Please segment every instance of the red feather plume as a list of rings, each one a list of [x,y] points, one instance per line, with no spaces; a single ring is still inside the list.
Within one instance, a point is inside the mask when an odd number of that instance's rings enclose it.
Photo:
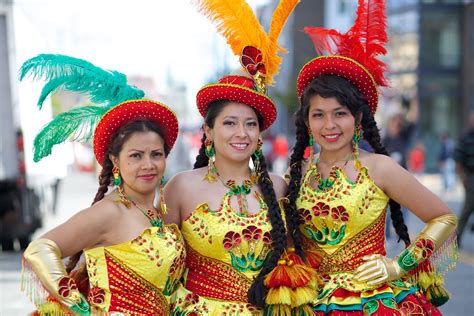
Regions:
[[[380,55],[385,55],[386,51],[385,46],[387,42],[385,6],[385,0],[359,0],[356,20],[348,32],[344,34],[332,29],[304,27],[304,30],[311,38],[318,54],[327,53],[331,55],[338,55],[351,58],[365,67],[372,75],[379,86],[387,86],[387,82],[384,76],[387,67],[383,61],[376,58]]]

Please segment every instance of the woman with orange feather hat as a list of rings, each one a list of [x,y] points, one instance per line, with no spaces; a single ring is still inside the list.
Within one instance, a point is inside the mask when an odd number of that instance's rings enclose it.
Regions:
[[[47,82],[37,103],[40,107],[47,96],[58,89],[73,91],[87,95],[94,105],[77,107],[56,116],[35,138],[35,162],[49,155],[53,146],[69,139],[77,141],[93,139],[95,157],[102,168],[99,178],[99,188],[91,207],[82,210],[62,224],[32,242],[25,251],[22,287],[37,306],[39,315],[155,315],[170,315],[169,299],[184,270],[185,245],[177,226],[163,224],[162,216],[166,211],[162,193],[160,205],[155,207],[156,189],[162,182],[167,156],[176,140],[178,132],[178,122],[174,113],[162,103],[143,99],[144,92],[127,84],[127,78],[119,72],[103,70],[84,60],[61,55],[43,54],[24,62],[21,71],[21,79],[29,75],[38,78],[44,77]],[[70,274],[84,253],[85,262]],[[62,261],[64,257],[71,257],[66,268]]]
[[[304,28],[314,41],[316,50],[329,53],[308,62],[301,70],[297,80],[300,107],[296,114],[296,142],[290,161],[288,200],[285,208],[289,230],[293,237],[297,253],[304,255],[325,282],[313,303],[315,315],[441,315],[435,305],[440,305],[449,298],[442,286],[442,272],[453,266],[457,258],[455,239],[456,218],[444,203],[390,158],[380,141],[380,136],[374,117],[379,97],[379,86],[386,86],[384,63],[376,58],[386,52],[384,46],[387,40],[385,29],[385,0],[359,0],[357,17],[352,28],[345,34],[322,28]],[[407,248],[394,260],[386,256],[384,233],[388,205],[396,232]],[[403,204],[427,224],[422,232],[411,243],[399,204]],[[375,154],[359,150],[358,143],[362,136],[374,148]],[[313,151],[314,141],[321,147],[320,153],[316,156]],[[308,162],[303,159],[307,146],[311,153]]]
[[[187,245],[187,271],[182,285],[173,297],[173,312],[177,315],[252,315],[266,314],[288,315],[292,312],[302,316],[313,312],[305,305],[314,298],[315,290],[310,288],[314,280],[311,269],[303,267],[300,262],[291,261],[285,254],[287,241],[285,225],[277,200],[286,190],[286,184],[280,176],[269,175],[262,152],[260,136],[276,119],[276,110],[273,100],[267,96],[266,87],[277,72],[282,58],[277,54],[283,50],[277,43],[277,39],[288,16],[299,0],[281,1],[274,12],[268,35],[264,31],[246,1],[224,0],[197,1],[199,9],[218,25],[218,29],[226,38],[234,53],[239,56],[246,74],[224,76],[217,83],[204,86],[197,94],[197,106],[204,119],[202,145],[193,170],[176,175],[165,187],[165,195],[170,211],[167,220],[179,224]],[[275,285],[278,273],[283,271],[292,273],[293,279],[288,276]]]

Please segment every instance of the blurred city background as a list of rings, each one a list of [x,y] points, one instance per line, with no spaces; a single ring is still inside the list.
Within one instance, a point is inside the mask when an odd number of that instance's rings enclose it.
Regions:
[[[0,243],[0,315],[25,315],[35,309],[19,289],[22,251],[29,241],[62,222],[79,210],[90,205],[97,189],[97,168],[90,144],[67,143],[54,149],[52,156],[33,164],[32,147],[34,136],[54,115],[78,105],[86,105],[87,99],[76,94],[56,93],[39,112],[36,105],[42,84],[29,81],[19,82],[17,74],[22,62],[40,53],[58,53],[85,59],[101,67],[120,71],[128,76],[131,83],[144,90],[147,98],[161,101],[173,108],[179,117],[181,129],[177,144],[167,162],[167,178],[180,171],[191,168],[200,145],[202,120],[195,107],[194,99],[199,87],[239,68],[238,61],[211,23],[197,12],[190,0],[159,1],[89,0],[0,0]],[[469,113],[474,110],[474,1],[460,0],[387,0],[389,44],[385,60],[389,67],[390,88],[383,90],[376,118],[383,135],[383,140],[392,157],[417,176],[419,180],[442,198],[456,214],[460,213],[465,195],[463,186],[456,174],[452,153],[458,139],[468,129]],[[305,63],[316,56],[312,43],[302,30],[305,26],[322,26],[345,31],[353,24],[358,0],[301,0],[280,38],[281,45],[288,49],[275,84],[269,90],[278,107],[278,119],[265,135],[264,152],[274,172],[281,174],[287,169],[287,160],[294,138],[293,114],[297,104],[295,83],[298,72]],[[446,285],[453,298],[440,310],[446,315],[474,315],[474,218],[470,219],[463,235],[460,260],[455,270],[447,274]],[[254,0],[249,2],[264,26],[268,27],[277,0]],[[424,224],[414,216],[407,213],[406,221],[412,236],[420,231]],[[392,231],[387,231],[389,254],[395,255],[401,250]]]

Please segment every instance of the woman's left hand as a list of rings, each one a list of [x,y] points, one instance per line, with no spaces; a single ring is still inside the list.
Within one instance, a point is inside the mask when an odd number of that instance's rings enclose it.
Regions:
[[[365,282],[369,285],[375,285],[394,280],[398,279],[403,276],[405,272],[399,265],[397,261],[379,254],[376,254],[363,257],[364,263],[355,270],[354,279],[361,282]]]

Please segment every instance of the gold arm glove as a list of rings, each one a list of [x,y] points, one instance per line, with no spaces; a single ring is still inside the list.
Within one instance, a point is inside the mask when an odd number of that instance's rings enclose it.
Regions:
[[[78,289],[74,280],[68,276],[61,258],[61,252],[56,243],[48,239],[38,239],[31,242],[23,254],[24,258],[29,264],[36,275],[46,290],[58,299],[60,303],[68,307],[75,312],[81,315],[90,315],[90,308],[87,302]]]
[[[447,214],[435,218],[429,221],[425,227],[411,244],[400,254],[396,260],[391,259],[380,255],[375,255],[367,256],[363,258],[366,262],[356,269],[354,277],[357,281],[366,282],[370,285],[374,285],[398,279],[409,271],[415,268],[421,263],[427,259],[437,250],[438,250],[455,230],[457,225],[457,220],[455,214]]]

